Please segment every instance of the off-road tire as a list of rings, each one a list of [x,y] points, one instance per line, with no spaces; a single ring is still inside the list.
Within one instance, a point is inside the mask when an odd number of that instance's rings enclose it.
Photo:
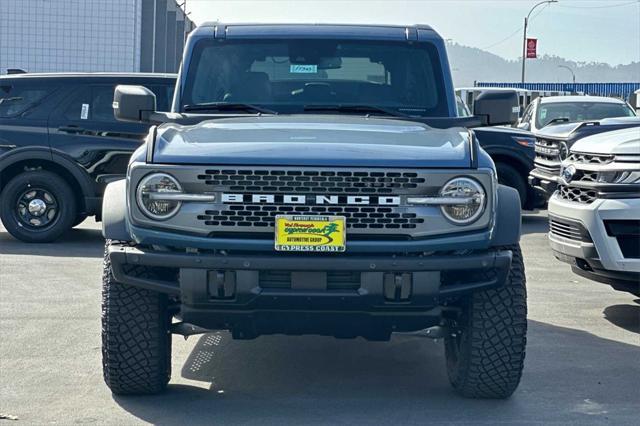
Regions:
[[[499,183],[513,188],[517,190],[520,197],[521,207],[523,208],[527,205],[528,199],[528,186],[525,178],[519,173],[517,169],[510,165],[502,162],[496,162],[496,169]]]
[[[170,318],[167,307],[167,295],[126,285],[115,281],[106,248],[113,243],[107,239],[103,267],[102,314],[102,359],[104,380],[114,394],[127,395],[155,394],[164,391],[169,381],[171,373],[171,336],[169,332]]]
[[[520,381],[524,364],[527,326],[526,281],[522,255],[519,244],[503,248],[513,252],[511,267],[504,287],[477,292],[461,302],[462,312],[459,323],[460,329],[458,333],[445,339],[445,350],[449,380],[454,389],[463,396],[474,398],[508,398],[516,389]]]
[[[71,228],[77,215],[77,209],[75,196],[70,186],[63,178],[56,174],[45,170],[34,170],[21,173],[11,179],[5,186],[0,194],[0,218],[7,231],[18,240],[29,243],[45,243],[54,241]],[[16,212],[16,203],[20,193],[31,187],[36,187],[45,189],[53,195],[58,205],[58,210],[55,218],[52,223],[39,229],[31,228],[21,224]]]

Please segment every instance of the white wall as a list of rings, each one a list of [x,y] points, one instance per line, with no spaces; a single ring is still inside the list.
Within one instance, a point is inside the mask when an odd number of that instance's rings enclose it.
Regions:
[[[4,73],[7,68],[21,68],[31,72],[71,72],[75,71],[96,72],[126,72],[139,71],[140,22],[140,0],[0,0],[0,73]]]

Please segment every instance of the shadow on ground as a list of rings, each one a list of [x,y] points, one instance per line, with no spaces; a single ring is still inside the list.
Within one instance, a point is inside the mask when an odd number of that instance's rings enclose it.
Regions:
[[[104,241],[100,229],[81,229],[71,229],[55,242],[42,244],[32,243],[25,243],[15,239],[5,230],[0,231],[0,255],[4,254],[23,255],[46,256],[77,257],[102,257],[104,253]]]
[[[606,308],[603,311],[605,319],[617,326],[633,333],[640,334],[640,305],[640,298],[634,301],[637,305],[624,304],[626,305],[613,305]]]
[[[249,423],[272,424],[422,424],[426,422],[513,423],[554,422],[558,424],[608,423],[611,415],[619,425],[637,420],[637,385],[640,379],[640,365],[637,361],[639,347],[600,338],[586,332],[530,321],[529,341],[525,373],[520,387],[511,399],[505,401],[465,400],[451,392],[446,376],[442,344],[427,339],[403,335],[395,337],[388,344],[308,336],[300,337],[268,336],[252,341],[233,341],[227,333],[215,333],[201,336],[181,371],[184,378],[194,381],[193,385],[170,385],[167,393],[161,396],[131,398],[119,397],[115,400],[126,410],[145,421],[157,424],[189,423],[194,424],[226,424]]]
[[[529,234],[542,233],[548,233],[548,219],[546,213],[544,215],[522,214],[522,227],[521,231],[523,235]]]

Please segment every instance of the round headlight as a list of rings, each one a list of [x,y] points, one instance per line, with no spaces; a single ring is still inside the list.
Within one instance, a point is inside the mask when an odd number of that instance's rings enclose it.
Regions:
[[[165,173],[154,173],[144,177],[140,182],[137,188],[136,197],[138,205],[142,212],[147,216],[153,219],[160,220],[165,220],[171,217],[177,213],[181,205],[180,201],[171,200],[170,197],[163,199],[162,195],[170,193],[178,193],[182,192],[182,188],[176,179],[170,175]]]
[[[460,198],[460,204],[453,203],[440,206],[446,218],[458,225],[465,225],[473,222],[481,215],[484,210],[486,202],[486,196],[483,188],[478,182],[473,179],[464,177],[457,177],[447,182],[440,191],[440,196],[450,198]]]

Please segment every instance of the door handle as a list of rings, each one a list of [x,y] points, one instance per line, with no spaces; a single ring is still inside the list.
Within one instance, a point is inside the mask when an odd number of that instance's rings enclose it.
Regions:
[[[69,125],[67,126],[62,126],[58,128],[59,131],[69,133],[79,133],[84,131],[85,129],[75,125]]]

